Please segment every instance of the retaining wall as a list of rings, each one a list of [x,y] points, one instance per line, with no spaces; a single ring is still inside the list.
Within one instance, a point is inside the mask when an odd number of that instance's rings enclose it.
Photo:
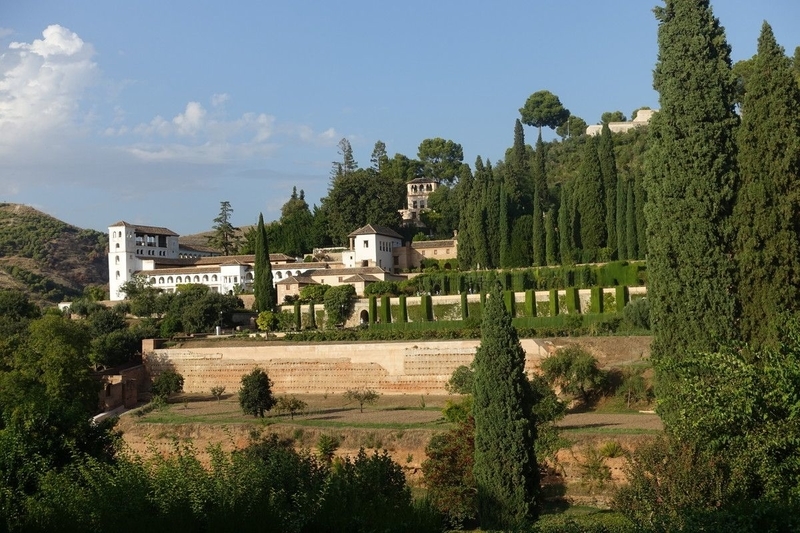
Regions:
[[[173,369],[184,376],[184,391],[191,393],[208,393],[213,386],[226,386],[226,392],[238,392],[241,377],[257,366],[267,371],[273,383],[273,392],[280,394],[338,393],[357,388],[370,388],[384,394],[446,394],[445,385],[457,367],[471,364],[480,340],[475,340],[293,344],[278,344],[267,346],[175,349],[158,349],[152,341],[143,343],[143,361],[152,377],[168,369]],[[521,343],[526,355],[526,371],[532,371],[548,353],[547,345],[533,339],[522,339]]]

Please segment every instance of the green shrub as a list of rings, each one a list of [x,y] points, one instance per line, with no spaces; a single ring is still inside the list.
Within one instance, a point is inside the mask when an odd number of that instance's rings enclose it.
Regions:
[[[155,397],[166,399],[173,394],[183,391],[184,377],[179,373],[172,370],[167,370],[158,375],[153,381],[151,389],[151,394]]]
[[[623,313],[625,319],[632,327],[650,330],[650,307],[649,300],[646,298],[640,298],[630,301],[625,307]]]
[[[572,314],[577,314],[581,312],[580,302],[579,291],[577,287],[570,287],[565,290],[565,294],[567,313]]]

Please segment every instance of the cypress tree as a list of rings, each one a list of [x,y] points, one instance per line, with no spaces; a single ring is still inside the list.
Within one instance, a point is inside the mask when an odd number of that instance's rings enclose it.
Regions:
[[[566,184],[561,187],[560,196],[560,206],[558,212],[559,255],[562,264],[566,265],[574,263],[572,251],[572,236],[573,232],[570,215],[570,209],[571,201],[567,185]]]
[[[510,267],[511,229],[513,222],[511,219],[513,209],[510,204],[511,200],[508,195],[504,184],[500,182],[499,186],[500,190],[499,195],[500,204],[499,209],[499,235],[500,239],[499,246],[499,265],[502,269]]]
[[[537,140],[536,149],[534,153],[533,180],[534,185],[533,200],[533,264],[539,266],[546,265],[546,234],[544,226],[544,212],[547,208],[548,199],[547,188],[545,162],[545,148],[540,134]]]
[[[598,146],[598,154],[603,182],[603,187],[605,195],[606,235],[606,245],[609,250],[608,258],[612,259],[618,257],[617,247],[618,243],[617,234],[617,219],[616,212],[617,198],[616,187],[618,179],[617,178],[616,161],[614,151],[614,143],[611,132],[607,123],[604,122]]]
[[[468,165],[463,164],[459,176],[459,181],[456,186],[458,191],[459,211],[458,240],[457,257],[459,265],[465,270],[471,268],[475,265],[475,245],[473,235],[473,217],[471,200],[474,180]]]
[[[550,200],[547,182],[546,161],[546,146],[543,141],[540,133],[537,139],[534,155],[534,165],[533,174],[534,190],[538,195],[543,211],[550,209]]]
[[[481,343],[477,350],[474,362],[475,373],[474,388],[475,449],[474,474],[478,491],[478,510],[482,529],[515,529],[536,518],[538,511],[539,477],[534,448],[536,437],[533,393],[524,371],[525,355],[504,303],[499,284],[494,283],[483,313],[481,331]]]
[[[553,208],[545,214],[546,252],[546,264],[550,266],[558,264],[558,244],[555,221],[555,213]]]
[[[471,227],[469,236],[472,240],[475,256],[475,261],[474,266],[479,266],[485,268],[490,267],[490,252],[487,237],[488,230],[487,223],[487,212],[486,205],[489,192],[489,186],[488,177],[484,165],[480,156],[476,157],[474,180],[471,195],[470,194]]]
[[[530,214],[530,209],[532,190],[528,165],[523,126],[518,118],[515,123],[514,134],[514,142],[511,155],[508,159],[505,169],[505,184],[512,208],[510,212],[513,220],[524,214]]]
[[[627,240],[626,245],[627,259],[636,259],[638,256],[638,241],[637,228],[636,205],[634,197],[634,185],[630,180],[626,187],[626,207],[625,211],[626,229],[626,236]]]
[[[794,79],[790,60],[775,40],[771,27],[764,21],[751,74],[746,81],[741,124],[736,135],[739,147],[738,160],[741,184],[734,210],[734,223],[737,229],[736,248],[742,339],[756,349],[766,344],[777,344],[776,322],[783,311],[798,311],[798,289],[800,285],[800,166],[800,90]]]
[[[276,293],[273,283],[273,279],[269,257],[269,252],[267,234],[264,224],[263,218],[263,214],[260,213],[256,230],[255,258],[254,259],[254,280],[253,284],[254,296],[254,303],[253,308],[260,312],[272,310],[276,304]]]
[[[708,0],[666,0],[665,6],[657,9],[659,54],[654,73],[654,88],[660,93],[660,111],[653,116],[649,125],[650,147],[646,158],[648,286],[653,334],[652,352],[662,397],[670,397],[669,376],[660,371],[661,362],[692,351],[716,351],[722,342],[735,339],[734,319],[735,305],[732,289],[734,282],[731,254],[731,213],[736,183],[734,132],[738,121],[734,108],[735,86],[730,60],[730,49],[718,20],[714,17]],[[661,413],[668,426],[674,413]]]
[[[533,255],[533,264],[537,266],[542,266],[546,264],[546,234],[544,226],[543,212],[538,195],[535,194],[533,200],[533,215],[532,230],[533,244],[532,249]]]
[[[578,179],[576,187],[577,193],[576,197],[580,228],[580,243],[582,250],[582,262],[592,262],[598,260],[600,249],[605,246],[606,234],[605,201],[600,163],[594,137],[589,137],[586,141]]]
[[[631,258],[644,259],[647,257],[647,220],[645,214],[645,207],[647,203],[647,197],[646,190],[643,184],[643,177],[638,175],[633,180],[634,201],[636,236],[636,254]]]
[[[627,190],[626,183],[620,174],[618,178],[616,189],[616,224],[617,246],[617,255],[618,259],[626,259],[630,257],[627,250],[626,215],[626,200]]]
[[[532,232],[534,225],[531,215],[524,215],[519,217],[511,230],[511,235],[510,244],[507,257],[507,266],[511,268],[528,267],[531,265],[532,257]]]
[[[500,266],[500,248],[502,240],[501,227],[501,204],[502,184],[501,180],[496,178],[492,168],[491,162],[487,160],[485,168],[487,183],[487,193],[484,198],[484,207],[486,215],[485,237],[487,245],[488,257],[488,263],[483,266],[488,268],[496,268]]]

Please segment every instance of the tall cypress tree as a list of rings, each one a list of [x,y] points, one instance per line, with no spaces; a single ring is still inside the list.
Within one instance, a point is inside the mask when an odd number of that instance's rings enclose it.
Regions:
[[[505,169],[505,187],[513,208],[510,213],[513,220],[525,214],[530,214],[531,199],[533,188],[531,182],[523,127],[521,122],[518,118],[515,123],[513,147]]]
[[[534,187],[533,198],[533,264],[540,266],[546,264],[546,234],[544,226],[544,212],[547,208],[548,198],[545,161],[545,148],[540,134],[537,140],[536,149],[534,153],[533,176],[533,183]]]
[[[546,253],[546,264],[551,266],[558,264],[558,245],[555,220],[555,210],[551,208],[545,215],[545,227],[546,241],[545,245]]]
[[[501,225],[501,215],[502,183],[501,179],[496,178],[492,168],[491,162],[487,160],[485,167],[487,182],[487,193],[484,198],[484,206],[486,214],[486,227],[485,236],[487,244],[488,256],[488,263],[484,266],[490,268],[496,268],[500,267],[500,249],[502,240]]]
[[[511,237],[511,228],[513,224],[512,215],[513,209],[511,205],[511,199],[507,193],[504,182],[499,184],[499,196],[500,203],[499,208],[499,234],[500,238],[499,247],[499,267],[506,268],[510,267]]]
[[[576,188],[577,194],[577,209],[579,213],[581,256],[583,262],[592,262],[598,260],[600,249],[605,246],[606,236],[605,198],[599,158],[594,137],[589,137],[586,141]]]
[[[738,265],[742,339],[757,349],[763,345],[777,343],[776,322],[783,311],[798,311],[798,290],[800,286],[800,176],[800,89],[795,82],[791,67],[791,61],[775,40],[771,27],[764,21],[750,77],[746,80],[741,123],[737,133],[739,150],[738,157],[741,185],[734,210],[734,222],[737,230],[736,257]]]
[[[638,238],[635,196],[634,195],[634,185],[632,181],[628,181],[626,188],[626,207],[625,211],[626,231],[626,259],[635,259],[639,257],[638,248]]]
[[[470,197],[470,214],[471,225],[470,236],[474,244],[475,256],[475,261],[474,266],[479,266],[485,268],[490,267],[490,252],[487,237],[488,230],[487,223],[487,218],[486,199],[489,192],[489,179],[481,157],[476,157],[474,180],[472,190]]]
[[[475,265],[475,256],[474,239],[472,235],[473,229],[473,217],[471,200],[473,192],[472,192],[474,180],[468,164],[462,164],[458,184],[456,185],[457,197],[459,205],[458,246],[457,250],[458,264],[465,270],[471,268]]]
[[[504,304],[499,284],[495,283],[486,302],[481,329],[481,343],[477,350],[474,362],[475,371],[474,388],[475,450],[474,475],[478,490],[478,507],[481,527],[485,529],[515,529],[534,519],[538,513],[539,477],[534,445],[536,439],[535,418],[533,413],[534,399],[531,387],[524,372],[525,355]]]
[[[618,258],[617,247],[618,243],[617,234],[617,219],[616,215],[617,197],[616,189],[617,181],[617,172],[613,138],[607,123],[604,122],[598,144],[598,153],[605,197],[606,233],[606,245],[609,250],[609,259]]]
[[[657,9],[659,54],[654,73],[654,88],[660,93],[660,110],[650,121],[651,145],[646,158],[648,288],[654,337],[652,351],[655,366],[669,357],[679,357],[689,351],[716,351],[722,342],[734,339],[734,270],[731,258],[731,213],[736,183],[734,132],[738,121],[734,108],[735,85],[730,62],[730,49],[718,20],[714,17],[708,0],[666,0],[665,6]],[[669,395],[669,377],[658,372],[662,395]],[[668,425],[672,413],[662,413]]]
[[[263,219],[263,214],[260,213],[256,231],[256,237],[254,267],[254,281],[253,285],[254,295],[254,303],[253,308],[260,312],[272,310],[276,304],[276,293],[273,284],[273,279],[269,257],[269,252],[267,234]]]
[[[616,225],[617,247],[617,256],[620,260],[629,258],[627,247],[626,220],[626,198],[627,190],[625,182],[621,175],[618,175],[616,190]]]
[[[571,200],[568,187],[565,183],[561,188],[560,193],[560,204],[558,212],[559,256],[562,264],[566,265],[574,263],[572,236],[573,233],[571,215]]]
[[[645,214],[645,209],[647,202],[647,192],[643,183],[644,177],[636,174],[633,183],[635,217],[636,237],[636,253],[631,257],[637,259],[646,259],[648,250],[647,243],[647,220]]]
[[[535,194],[533,200],[533,211],[532,234],[533,245],[532,249],[533,255],[533,264],[537,266],[542,266],[546,264],[546,237],[544,216],[539,197]]]

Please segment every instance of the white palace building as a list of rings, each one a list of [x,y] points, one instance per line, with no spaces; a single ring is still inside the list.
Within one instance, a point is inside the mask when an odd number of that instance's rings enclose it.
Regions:
[[[175,292],[179,284],[206,284],[212,291],[227,294],[251,289],[254,276],[254,255],[223,256],[210,250],[180,244],[178,234],[164,227],[137,225],[121,221],[109,226],[109,297],[113,302],[126,298],[121,286],[137,276],[144,278],[152,287],[167,292]],[[419,267],[424,258],[448,259],[456,257],[458,243],[454,240],[426,241],[403,244],[402,237],[392,229],[376,225],[367,225],[349,234],[350,247],[347,251],[321,262],[306,262],[281,254],[270,254],[271,269],[280,302],[284,296],[297,294],[305,286],[315,284],[339,285],[352,284],[360,295],[366,285],[380,281],[399,281],[407,278],[399,272]]]

